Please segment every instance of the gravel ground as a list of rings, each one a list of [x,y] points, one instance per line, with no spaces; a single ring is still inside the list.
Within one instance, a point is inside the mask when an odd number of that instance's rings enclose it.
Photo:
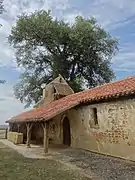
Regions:
[[[135,180],[135,163],[117,158],[115,158],[108,156],[98,154],[86,151],[80,150],[65,150],[67,151],[62,151],[60,155],[56,155],[55,158],[67,161],[86,171],[86,173],[92,175],[92,174],[97,176],[99,180]]]
[[[82,173],[91,177],[92,177],[92,180],[135,180],[135,162],[133,162],[116,158],[109,156],[107,156],[82,150],[74,149],[68,148],[70,149],[62,149],[57,153],[51,153],[51,159],[58,160],[64,163],[70,165],[75,171],[75,167],[79,168],[80,172],[82,169]],[[33,158],[43,159],[46,158],[42,153],[43,153],[43,149],[37,148],[31,148],[29,149],[25,147],[17,146],[6,140],[0,140],[2,142],[8,146],[16,150],[20,153],[26,157]]]

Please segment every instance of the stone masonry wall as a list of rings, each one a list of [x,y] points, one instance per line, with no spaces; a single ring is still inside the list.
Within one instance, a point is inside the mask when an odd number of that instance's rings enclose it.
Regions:
[[[91,105],[83,106],[76,109],[75,108],[70,110],[69,110],[67,114],[70,121],[71,131],[71,146],[75,148],[80,148],[93,151],[96,152],[110,155],[120,157],[127,159],[135,160],[135,100],[126,100],[124,101],[120,101]],[[97,112],[98,126],[93,126],[94,120],[93,112],[93,108],[97,108]]]
[[[47,85],[45,89],[43,91],[43,95],[44,101],[42,105],[40,106],[42,106],[54,100],[54,88],[52,84],[48,85]]]

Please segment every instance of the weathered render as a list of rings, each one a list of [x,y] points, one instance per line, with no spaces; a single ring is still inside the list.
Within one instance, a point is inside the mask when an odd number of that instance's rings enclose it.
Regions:
[[[63,142],[63,140],[61,132],[62,127],[61,126],[61,121],[63,116],[61,115],[59,115],[57,116],[48,122],[49,127],[48,128],[48,133],[49,143],[60,144],[64,143]],[[31,130],[31,142],[35,144],[43,144],[43,142],[44,134],[43,129],[41,124],[37,122],[38,123],[34,123]],[[27,135],[26,131],[26,127],[23,125],[21,125],[20,128],[20,132],[23,132],[25,139],[26,142],[26,135]]]
[[[64,79],[60,74],[58,77],[45,86],[45,88],[43,88],[43,96],[41,100],[35,105],[36,109],[37,107],[41,107],[45,105],[46,105],[46,104],[59,99],[66,96],[74,93],[74,92]]]
[[[69,119],[70,119],[71,135],[71,147],[78,148],[82,148],[88,150],[90,150],[96,152],[110,155],[124,158],[132,160],[135,160],[135,100],[124,100],[122,101],[117,101],[113,102],[105,103],[90,105],[83,106],[75,109],[69,110],[67,114]],[[96,126],[94,122],[93,109],[93,108],[97,108],[97,117],[98,123]]]

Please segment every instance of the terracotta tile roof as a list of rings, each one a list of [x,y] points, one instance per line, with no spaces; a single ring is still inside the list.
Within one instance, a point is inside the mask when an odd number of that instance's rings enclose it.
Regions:
[[[111,83],[108,83],[98,87],[94,88],[70,95],[67,96],[63,98],[52,102],[48,104],[41,108],[36,108],[18,115],[12,118],[8,121],[6,122],[15,122],[32,121],[48,120],[63,112],[76,106],[87,102],[91,103],[97,101],[95,102],[99,102],[102,100],[107,100],[109,99],[122,97],[124,96],[135,95],[135,77],[130,77],[125,79]]]

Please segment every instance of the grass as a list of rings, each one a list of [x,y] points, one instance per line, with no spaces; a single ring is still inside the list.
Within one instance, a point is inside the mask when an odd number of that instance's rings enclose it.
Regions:
[[[23,156],[19,154],[15,151],[7,147],[1,143],[0,144],[0,179],[5,180],[16,180],[14,179],[21,180],[88,180],[88,178],[82,177],[74,171],[70,169],[68,169],[61,164],[53,160],[40,160],[24,158]]]

